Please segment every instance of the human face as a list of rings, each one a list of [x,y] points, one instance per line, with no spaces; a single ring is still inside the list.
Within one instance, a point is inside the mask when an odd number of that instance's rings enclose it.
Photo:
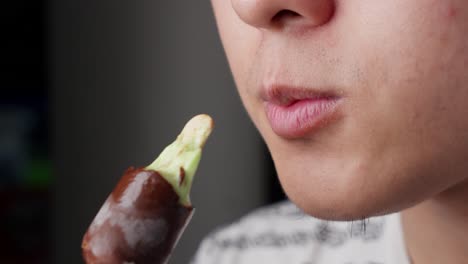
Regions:
[[[238,90],[247,111],[269,147],[282,185],[289,198],[308,213],[324,219],[345,220],[357,219],[401,210],[438,194],[462,182],[468,175],[468,23],[468,1],[458,0],[212,0],[220,34]]]

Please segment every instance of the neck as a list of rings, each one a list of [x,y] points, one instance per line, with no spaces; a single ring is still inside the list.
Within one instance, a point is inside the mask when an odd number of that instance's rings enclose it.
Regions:
[[[448,263],[458,264],[467,263],[468,255],[468,180],[440,194],[433,198],[402,212],[402,223],[405,241],[409,253],[414,264],[425,263],[423,264]]]

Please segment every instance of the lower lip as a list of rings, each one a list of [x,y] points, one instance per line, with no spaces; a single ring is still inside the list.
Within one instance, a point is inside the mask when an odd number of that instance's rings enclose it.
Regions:
[[[286,106],[279,105],[268,102],[265,103],[265,109],[268,120],[274,132],[278,135],[285,138],[300,138],[310,134],[329,123],[327,121],[331,120],[335,113],[340,101],[340,98],[318,98],[316,99],[306,99],[297,101],[290,105]]]

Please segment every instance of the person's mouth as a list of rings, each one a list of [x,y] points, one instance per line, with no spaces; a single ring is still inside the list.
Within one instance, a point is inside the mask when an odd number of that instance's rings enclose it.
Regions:
[[[264,107],[267,118],[273,131],[280,137],[291,139],[301,138],[310,135],[331,122],[337,114],[338,107],[342,101],[342,97],[337,92],[317,90],[313,89],[278,85],[262,86],[261,97],[264,102]]]

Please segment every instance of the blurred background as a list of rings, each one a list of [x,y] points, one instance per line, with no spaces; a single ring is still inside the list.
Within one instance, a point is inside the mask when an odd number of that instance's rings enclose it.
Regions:
[[[80,247],[82,236],[103,202],[127,166],[146,166],[172,141],[189,118],[199,113],[208,113],[215,119],[216,127],[207,145],[192,191],[192,201],[196,208],[196,212],[169,264],[188,264],[203,237],[218,226],[229,224],[251,210],[284,198],[267,150],[242,107],[233,83],[218,36],[209,1],[172,1],[38,0],[18,0],[4,2],[1,16],[0,121],[0,263],[82,263]]]

